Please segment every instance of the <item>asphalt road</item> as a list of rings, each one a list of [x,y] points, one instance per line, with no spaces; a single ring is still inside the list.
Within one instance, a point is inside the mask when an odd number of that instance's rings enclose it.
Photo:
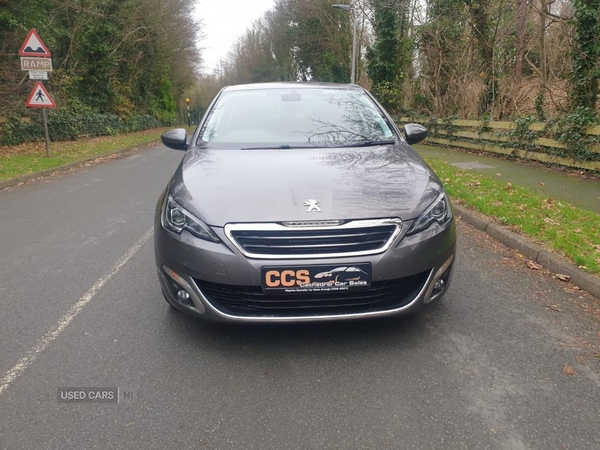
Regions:
[[[459,252],[453,285],[446,298],[419,315],[391,320],[305,326],[218,326],[198,322],[172,310],[163,300],[156,277],[150,235],[155,201],[183,154],[156,146],[133,155],[0,192],[0,449],[178,449],[288,449],[334,448],[355,449],[600,449],[600,319],[588,311],[599,303],[551,278],[548,274],[527,269],[519,257],[465,224],[459,224]],[[119,404],[58,403],[57,387],[120,387],[123,398]]]

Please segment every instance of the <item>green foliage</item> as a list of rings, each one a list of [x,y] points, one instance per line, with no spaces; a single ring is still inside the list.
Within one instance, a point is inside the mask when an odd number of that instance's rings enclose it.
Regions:
[[[545,106],[545,97],[543,92],[540,92],[536,97],[535,103],[535,107],[536,115],[537,120],[542,121],[542,122],[546,120],[546,116],[544,108]]]
[[[472,19],[471,24],[477,45],[480,61],[483,70],[481,73],[485,84],[485,88],[481,95],[479,103],[479,111],[480,115],[486,114],[490,113],[498,95],[499,89],[499,82],[495,65],[495,44],[494,40],[495,32],[490,20],[490,6],[491,0],[464,0]]]
[[[296,25],[291,29],[294,45],[296,49],[295,56],[302,80],[348,83],[350,76],[350,26],[348,20],[348,14],[339,12],[331,8],[331,2],[317,2],[319,9],[323,8],[323,17],[328,19],[326,23],[309,10],[300,9],[301,1],[297,6],[292,2],[287,2],[292,4],[293,18]],[[336,31],[334,39],[323,39],[328,33],[327,26]]]
[[[385,107],[394,113],[401,111],[401,102],[408,70],[412,59],[413,42],[407,37],[407,3],[403,0],[396,1],[395,7],[390,7],[389,1],[379,0],[372,0],[374,15],[373,25],[375,41],[373,45],[367,49],[367,72],[372,81],[372,92]]]
[[[481,119],[482,125],[477,129],[478,133],[483,133],[488,132],[492,130],[489,124],[491,120],[489,115],[483,115],[485,116]]]
[[[595,109],[599,93],[600,71],[600,0],[573,0],[574,12],[575,38],[572,57],[573,61],[573,68],[571,80],[572,92],[572,109],[586,108]]]
[[[570,156],[580,160],[593,160],[600,157],[599,153],[590,151],[592,146],[600,144],[600,138],[585,134],[585,129],[593,125],[600,123],[597,112],[587,107],[578,107],[566,116],[556,121],[556,130],[553,134],[554,139],[567,145]]]
[[[416,114],[421,114],[426,111],[434,111],[434,105],[432,97],[422,92],[415,88],[416,92],[412,95],[411,104],[412,109],[411,112],[406,112],[413,116]],[[410,113],[414,110],[414,114]]]
[[[51,51],[55,70],[46,84],[61,110],[49,115],[54,126],[50,129],[53,139],[71,138],[82,134],[97,135],[137,129],[145,123],[152,126],[162,123],[172,123],[175,119],[176,104],[184,98],[184,90],[195,83],[196,69],[194,61],[201,60],[196,46],[198,24],[190,17],[194,5],[192,0],[38,0],[16,1],[0,1],[0,53],[7,56],[0,58],[0,116],[7,117],[30,115],[34,119],[38,112],[25,113],[23,104],[33,85],[30,81],[23,82],[17,52],[29,29],[35,28]],[[19,137],[26,142],[39,135],[37,121],[30,125],[12,119],[2,127],[2,142],[18,143]]]
[[[460,127],[456,126],[452,122],[459,119],[459,116],[453,115],[442,119],[442,124],[438,124],[438,128],[444,130],[448,133],[447,137],[451,140],[459,138],[455,136],[454,137],[454,133],[460,130]]]
[[[400,79],[398,78],[391,81],[383,80],[373,84],[371,91],[372,93],[382,105],[392,113],[397,113],[401,110],[400,106],[401,104],[403,91],[400,85]]]
[[[17,145],[23,142],[31,142],[43,138],[43,127],[41,121],[25,122],[21,120],[18,116],[10,116],[6,122],[0,125],[0,145]]]
[[[516,125],[514,129],[510,131],[509,136],[517,141],[522,144],[524,143],[528,143],[534,140],[539,137],[537,133],[529,129],[530,125],[538,120],[532,116],[527,116],[514,119],[515,126]]]
[[[150,110],[153,116],[158,118],[162,123],[169,124],[173,122],[175,118],[175,114],[176,102],[173,93],[172,83],[165,74],[156,84],[154,90],[154,98],[151,104]]]
[[[349,77],[348,68],[345,61],[339,59],[335,53],[331,51],[328,51],[323,54],[322,61],[319,68],[319,81],[344,83],[348,82]]]
[[[156,118],[150,115],[138,115],[122,118],[114,114],[80,110],[75,112],[61,109],[48,112],[48,124],[50,139],[54,141],[61,141],[74,140],[83,136],[101,136],[142,130],[160,127],[160,123]],[[0,145],[17,145],[22,143],[35,141],[43,139],[43,127],[40,118],[30,123],[23,122],[20,118],[13,116],[0,127]]]

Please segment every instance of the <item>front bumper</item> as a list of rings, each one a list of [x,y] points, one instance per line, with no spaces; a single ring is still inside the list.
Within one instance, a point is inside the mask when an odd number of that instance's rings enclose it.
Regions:
[[[306,322],[353,319],[399,315],[416,311],[428,303],[444,295],[450,285],[455,253],[456,232],[454,219],[443,226],[435,224],[425,231],[412,236],[404,236],[412,223],[406,222],[403,230],[386,252],[374,255],[357,257],[280,260],[251,259],[243,256],[229,240],[222,229],[212,227],[223,243],[213,243],[199,239],[184,231],[180,236],[164,229],[158,213],[155,219],[155,253],[158,275],[164,295],[173,306],[181,310],[204,319],[213,321],[247,323],[290,322]],[[298,314],[294,312],[273,314],[269,313],[248,315],[231,312],[215,302],[198,286],[203,282],[234,287],[245,287],[258,290],[261,284],[261,267],[279,265],[286,267],[300,265],[345,264],[365,262],[372,264],[372,283],[396,280],[422,275],[424,281],[411,293],[411,297],[396,305],[353,312],[343,308],[323,313]],[[178,298],[177,290],[185,290],[189,297],[184,300]]]

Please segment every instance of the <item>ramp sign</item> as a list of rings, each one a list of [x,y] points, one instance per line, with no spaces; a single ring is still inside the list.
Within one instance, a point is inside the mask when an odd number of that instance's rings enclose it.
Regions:
[[[31,56],[32,57],[50,57],[51,53],[45,45],[35,30],[36,29],[31,29],[28,34],[18,54],[23,57]]]

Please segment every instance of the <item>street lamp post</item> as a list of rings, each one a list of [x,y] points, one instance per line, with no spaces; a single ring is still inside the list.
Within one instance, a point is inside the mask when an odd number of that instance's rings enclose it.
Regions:
[[[351,72],[351,83],[355,85],[356,61],[356,44],[357,24],[356,17],[352,17],[353,24],[352,28],[353,32],[352,37],[352,51]],[[333,4],[332,7],[343,10],[349,12],[354,9],[349,5],[337,4]]]

